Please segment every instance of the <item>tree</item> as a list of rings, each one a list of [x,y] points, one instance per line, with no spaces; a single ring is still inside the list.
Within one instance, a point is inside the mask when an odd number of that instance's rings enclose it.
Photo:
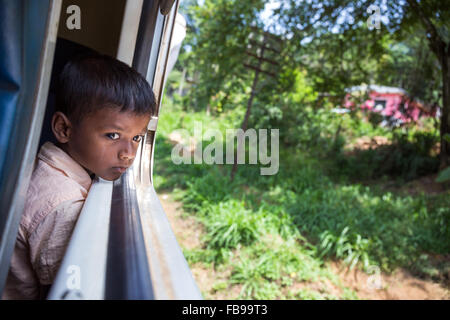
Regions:
[[[252,27],[260,27],[261,23],[257,19],[258,14],[264,7],[266,0],[239,1],[235,0],[206,0],[203,5],[190,5],[188,9],[192,17],[192,23],[195,34],[187,39],[186,44],[193,49],[187,60],[194,66],[198,77],[192,93],[194,105],[205,107],[211,103],[211,99],[218,101],[222,104],[226,102],[232,92],[240,92],[245,93],[246,87],[250,86],[252,78],[248,71],[244,68],[243,63],[249,35],[252,31]]]
[[[355,66],[349,65],[351,69],[346,70],[344,65],[341,71],[323,72],[321,76],[326,80],[323,84],[329,88],[339,88],[339,83],[347,83],[345,76],[346,72],[353,76],[359,67],[361,74],[355,80],[366,78],[367,84],[374,78],[370,71],[370,66],[357,63],[364,60],[371,61],[381,58],[388,48],[389,39],[401,41],[415,33],[427,42],[437,61],[441,77],[442,107],[440,128],[441,142],[440,160],[442,169],[450,165],[450,143],[444,138],[450,134],[450,53],[449,29],[450,23],[450,10],[445,1],[433,0],[418,1],[414,0],[401,1],[367,0],[357,1],[337,0],[320,1],[316,0],[302,1],[292,0],[283,3],[277,12],[280,22],[285,29],[287,34],[292,34],[293,44],[298,47],[306,41],[310,41],[319,55],[324,52],[324,58],[325,71],[345,63],[345,52],[351,52],[351,46],[361,48],[368,44],[367,50],[355,51],[351,58],[355,62]],[[379,8],[383,17],[387,19],[388,23],[382,24],[380,29],[368,30],[367,21],[374,15],[374,11],[367,11],[372,6]],[[414,91],[414,87],[405,89]],[[326,68],[327,61],[331,67]]]
[[[418,19],[426,31],[425,35],[430,48],[437,58],[441,67],[443,92],[442,90],[443,103],[440,132],[441,134],[441,167],[442,169],[450,165],[450,143],[446,137],[450,132],[450,45],[449,32],[450,10],[444,1],[433,1],[417,2],[417,0],[408,0],[409,8],[412,12],[412,15]]]

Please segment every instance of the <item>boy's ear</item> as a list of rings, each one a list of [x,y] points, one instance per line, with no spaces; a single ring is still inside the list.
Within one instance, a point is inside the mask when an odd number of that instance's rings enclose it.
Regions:
[[[70,139],[72,131],[72,124],[65,114],[61,112],[58,111],[53,115],[51,124],[52,130],[57,140],[61,143],[67,143]]]

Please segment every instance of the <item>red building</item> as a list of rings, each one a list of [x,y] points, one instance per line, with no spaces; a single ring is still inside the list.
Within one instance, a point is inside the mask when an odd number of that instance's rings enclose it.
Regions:
[[[344,107],[349,108],[354,108],[356,100],[363,95],[367,94],[368,98],[360,106],[361,109],[382,114],[384,124],[400,124],[413,121],[416,122],[421,117],[435,117],[437,108],[433,108],[417,100],[418,99],[413,100],[409,97],[406,91],[400,88],[375,85],[368,86],[360,86],[352,87],[347,90],[347,94],[345,98]]]

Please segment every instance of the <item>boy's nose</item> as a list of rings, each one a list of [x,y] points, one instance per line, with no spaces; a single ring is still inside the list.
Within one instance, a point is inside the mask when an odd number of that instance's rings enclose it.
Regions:
[[[135,153],[132,147],[128,145],[127,145],[119,151],[119,158],[120,160],[129,161],[133,160],[135,156]]]

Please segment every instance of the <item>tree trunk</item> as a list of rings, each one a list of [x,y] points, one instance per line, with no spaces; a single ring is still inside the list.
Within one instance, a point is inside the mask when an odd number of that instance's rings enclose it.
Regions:
[[[446,138],[445,140],[446,135],[450,137],[450,78],[450,56],[448,51],[449,47],[448,44],[446,49],[445,54],[442,58],[441,64],[442,68],[443,90],[443,103],[441,117],[440,135],[441,139],[440,158],[440,168],[443,169],[450,166],[450,142]]]
[[[436,27],[425,13],[423,9],[423,4],[415,0],[407,0],[408,3],[411,9],[421,22],[427,32],[426,36],[431,50],[436,56],[442,69],[443,91],[443,103],[441,115],[440,140],[441,140],[440,155],[440,168],[443,169],[450,165],[450,142],[447,142],[446,135],[450,136],[450,54],[450,43],[447,43],[439,34]]]

